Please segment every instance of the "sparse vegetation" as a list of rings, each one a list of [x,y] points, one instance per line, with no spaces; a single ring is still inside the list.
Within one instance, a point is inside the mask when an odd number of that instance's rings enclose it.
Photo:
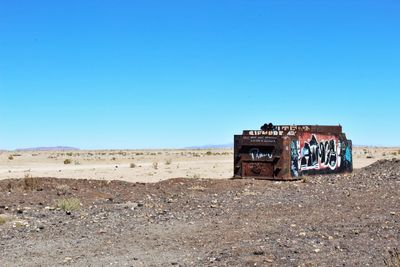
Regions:
[[[200,179],[201,178],[200,174],[194,174],[193,177],[195,179]]]
[[[5,224],[7,221],[7,217],[2,215],[0,215],[0,225]]]
[[[152,166],[153,166],[154,169],[158,169],[158,162],[153,162]]]
[[[81,204],[79,199],[74,197],[70,198],[62,199],[60,199],[57,204],[57,207],[61,209],[61,210],[68,211],[72,211],[77,210],[80,208],[80,204]]]
[[[64,164],[71,164],[72,163],[71,159],[65,159],[64,162]]]
[[[13,226],[16,228],[20,228],[25,226],[25,224],[20,221],[15,221],[17,222],[14,222]]]
[[[135,168],[136,166],[136,164],[134,163],[130,163],[130,168]]]
[[[207,155],[209,156],[213,154],[212,153],[211,151],[207,151],[206,154]]]
[[[39,187],[38,186],[39,183],[37,178],[33,178],[31,175],[27,174],[26,174],[23,180],[24,189],[27,190],[35,190]]]
[[[172,159],[167,159],[165,162],[166,165],[170,165],[172,163]]]
[[[8,159],[11,160],[13,160],[15,158],[11,155],[9,155]]]

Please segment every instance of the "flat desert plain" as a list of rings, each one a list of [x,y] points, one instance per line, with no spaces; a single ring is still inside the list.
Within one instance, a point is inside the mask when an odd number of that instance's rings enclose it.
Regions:
[[[67,151],[6,151],[0,152],[0,179],[14,178],[41,177],[110,180],[122,180],[130,182],[156,182],[172,178],[204,178],[225,179],[233,177],[233,149],[170,149],[168,150],[99,150],[87,151],[83,150]],[[364,147],[353,147],[353,163],[355,170],[371,164],[380,159],[390,159],[400,157],[400,148]]]
[[[43,151],[1,152],[0,160],[0,266],[197,266],[400,266],[400,161],[398,148],[355,147],[353,155],[355,171],[352,173],[308,176],[296,181],[288,182],[243,179],[227,180],[232,176],[233,154],[231,149],[196,150],[96,151]]]

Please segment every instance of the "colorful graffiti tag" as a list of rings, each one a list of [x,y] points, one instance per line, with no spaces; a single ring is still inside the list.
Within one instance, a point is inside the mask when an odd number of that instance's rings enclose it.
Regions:
[[[306,133],[301,133],[298,140],[292,140],[291,147],[291,176],[299,176],[303,174],[338,172],[352,169],[352,148],[350,142],[340,140],[337,136],[333,135]]]

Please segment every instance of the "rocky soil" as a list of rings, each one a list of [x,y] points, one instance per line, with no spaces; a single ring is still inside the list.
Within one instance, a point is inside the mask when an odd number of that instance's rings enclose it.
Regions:
[[[0,181],[0,266],[53,266],[57,265],[78,266],[307,266],[400,266],[400,257],[396,252],[400,247],[400,160],[384,160],[350,174],[306,177],[299,181],[285,182],[249,180],[173,179],[151,184],[108,181],[43,178],[28,178],[4,180]]]

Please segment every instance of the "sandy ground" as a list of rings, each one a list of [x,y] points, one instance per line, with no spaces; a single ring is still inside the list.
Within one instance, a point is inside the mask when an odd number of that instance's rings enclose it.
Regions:
[[[183,178],[165,180],[157,183],[131,183],[123,181],[47,178],[0,179],[0,266],[191,266],[297,266],[301,267],[324,266],[400,266],[400,159],[390,160],[382,160],[352,173],[310,176],[294,182],[284,182],[243,179],[236,180]]]
[[[172,178],[231,178],[233,174],[233,149],[198,149],[196,150],[116,150],[94,151],[46,151],[0,152],[0,179],[32,177],[81,178],[107,180],[122,180],[132,182],[156,182]],[[362,168],[380,159],[391,159],[400,156],[400,148],[355,147],[353,152],[354,168]],[[68,164],[63,164],[66,160],[71,162]]]

